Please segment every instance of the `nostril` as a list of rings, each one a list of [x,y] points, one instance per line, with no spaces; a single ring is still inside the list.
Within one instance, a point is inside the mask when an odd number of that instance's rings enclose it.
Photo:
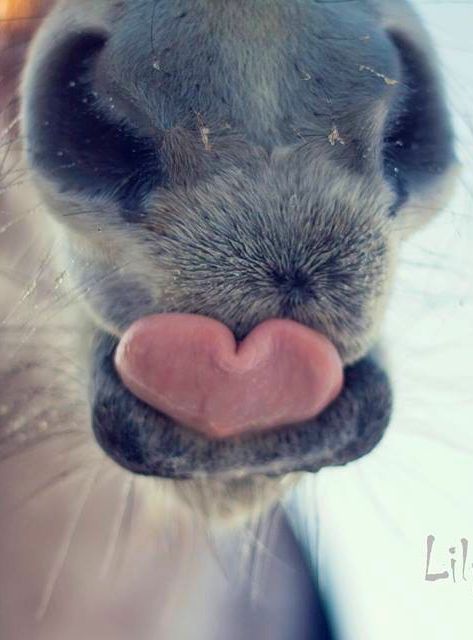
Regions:
[[[385,175],[392,185],[397,195],[397,200],[391,210],[392,215],[407,201],[411,189],[417,188],[440,175],[451,165],[454,155],[452,128],[446,108],[441,86],[429,60],[418,46],[403,35],[393,32],[389,35],[399,57],[402,73],[402,81],[397,99],[393,102],[386,123],[383,152]]]
[[[155,141],[138,136],[125,121],[113,122],[104,111],[94,86],[94,73],[95,63],[106,43],[104,36],[96,33],[89,33],[71,38],[52,49],[33,78],[29,78],[25,95],[25,118],[29,160],[34,169],[53,183],[62,191],[74,192],[81,196],[106,198],[112,199],[118,203],[126,215],[133,215],[140,211],[140,204],[144,197],[161,179],[160,165]]]

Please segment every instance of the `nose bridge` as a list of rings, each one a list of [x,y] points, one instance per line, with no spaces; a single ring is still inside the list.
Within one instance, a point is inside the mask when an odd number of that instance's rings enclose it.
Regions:
[[[172,0],[138,3],[130,1],[124,3],[123,17],[113,22],[108,41],[98,64],[98,74],[111,96],[118,87],[123,95],[134,94],[132,103],[140,105],[141,116],[153,129],[161,131],[188,120],[188,114],[198,112],[213,122],[231,121],[259,143],[294,140],[299,127],[316,131],[336,139],[336,131],[330,131],[337,112],[350,114],[344,126],[354,125],[353,113],[365,105],[380,101],[386,90],[382,83],[373,80],[367,72],[360,74],[355,83],[350,76],[359,68],[372,68],[375,60],[387,77],[394,76],[392,53],[384,38],[357,3],[336,13],[322,3],[288,2],[283,0],[240,2],[237,10],[234,2],[207,0],[179,2],[181,14]],[[324,36],[330,32],[339,34],[335,40]],[[360,46],[360,37],[369,35]]]

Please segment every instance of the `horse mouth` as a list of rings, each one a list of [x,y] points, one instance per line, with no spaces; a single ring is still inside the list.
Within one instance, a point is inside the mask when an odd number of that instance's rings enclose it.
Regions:
[[[119,343],[116,338],[103,332],[97,332],[94,340],[90,388],[90,399],[93,431],[99,444],[108,456],[124,468],[136,474],[177,479],[188,479],[214,476],[224,479],[230,479],[261,475],[275,477],[298,471],[316,472],[325,467],[344,465],[369,453],[382,439],[390,420],[392,409],[392,390],[387,374],[371,355],[343,369],[343,384],[337,396],[314,416],[280,425],[272,429],[255,429],[223,437],[209,437],[207,432],[191,428],[172,416],[142,400],[125,385],[117,369],[117,350]]]

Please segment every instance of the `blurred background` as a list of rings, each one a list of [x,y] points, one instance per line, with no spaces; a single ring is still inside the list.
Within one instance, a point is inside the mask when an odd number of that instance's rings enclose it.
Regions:
[[[105,482],[79,530],[57,582],[51,583],[51,572],[70,520],[70,501],[82,490],[79,484],[64,487],[38,508],[26,510],[0,525],[0,637],[4,640],[154,639],[199,640],[254,638],[277,640],[326,640],[330,635],[325,618],[327,614],[335,640],[445,639],[470,640],[473,634],[473,331],[473,2],[419,0],[416,4],[436,42],[454,113],[462,171],[454,199],[440,217],[406,245],[384,332],[397,399],[394,418],[386,439],[370,456],[343,469],[332,469],[305,478],[285,504],[252,530],[209,537],[208,530],[183,522],[153,537],[134,532],[121,570],[91,581],[94,568],[100,565],[122,489]],[[15,88],[25,46],[49,3],[36,0],[0,0],[0,101],[5,127],[15,117]],[[31,194],[26,183],[0,191],[0,297],[14,301],[18,289],[12,285],[12,267],[25,278],[34,252],[41,253],[41,233],[27,252],[22,249],[30,226],[13,222],[31,206]],[[13,503],[30,491],[49,465],[47,456],[0,467],[1,501]],[[14,124],[11,137],[3,135],[0,162],[3,171],[16,139]],[[433,536],[430,571],[449,575],[436,581],[426,580],[428,536]],[[137,501],[132,515],[137,522],[148,523],[147,507]],[[456,561],[454,581],[451,560]]]

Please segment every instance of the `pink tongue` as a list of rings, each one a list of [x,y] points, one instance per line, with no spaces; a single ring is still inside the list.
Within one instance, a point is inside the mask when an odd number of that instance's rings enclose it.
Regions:
[[[334,346],[322,335],[291,320],[269,320],[259,325],[238,346],[231,331],[218,321],[196,315],[160,314],[141,319],[132,325],[122,338],[116,353],[116,366],[124,384],[140,399],[183,424],[213,438],[228,437],[302,421],[321,413],[339,394],[343,383],[343,372],[341,360]]]

